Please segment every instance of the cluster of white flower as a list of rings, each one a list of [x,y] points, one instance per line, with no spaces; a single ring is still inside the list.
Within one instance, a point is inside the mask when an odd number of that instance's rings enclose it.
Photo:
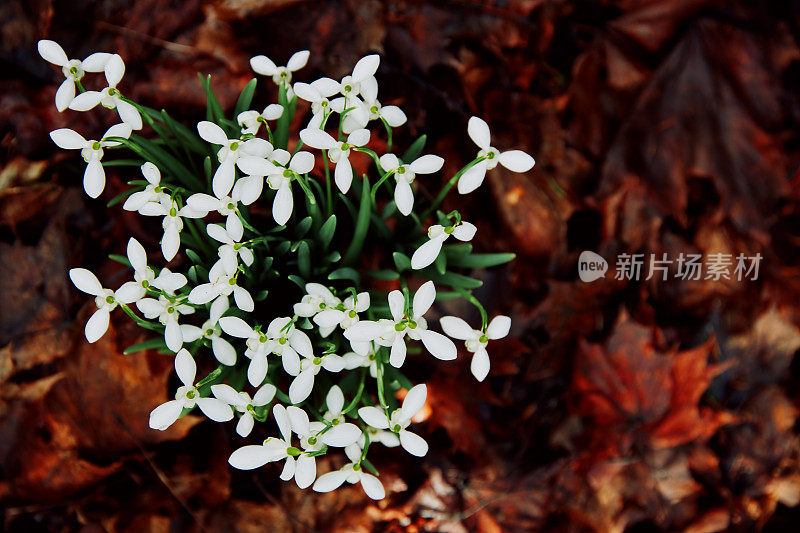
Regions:
[[[492,146],[487,124],[476,116],[469,120],[468,133],[480,149],[476,158],[450,179],[423,215],[414,214],[415,177],[440,172],[445,161],[437,155],[378,155],[369,148],[371,121],[380,121],[388,132],[406,122],[406,115],[397,106],[380,104],[375,74],[381,59],[375,54],[360,59],[350,75],[338,81],[328,78],[292,84],[292,75],[307,64],[309,52],[297,52],[284,68],[262,55],[250,60],[254,72],[271,78],[279,88],[279,104],[269,104],[263,111],[239,109],[234,121],[212,115],[197,125],[198,137],[158,118],[160,114],[130,101],[117,89],[126,67],[117,54],[93,54],[83,61],[71,60],[53,41],[39,41],[41,57],[62,68],[66,79],[56,93],[56,108],[84,111],[99,105],[116,110],[123,122],[111,127],[99,141],[89,141],[69,128],[52,131],[51,138],[62,149],[79,149],[87,164],[83,185],[88,195],[96,199],[105,187],[103,149],[127,146],[146,161],[140,166],[144,180],[133,181],[135,188],[122,195],[124,210],[162,218],[161,252],[166,263],[172,261],[185,244],[185,256],[193,265],[183,274],[150,266],[144,247],[132,237],[127,244],[127,260],[134,276],[115,291],[104,288],[95,275],[79,267],[68,272],[76,287],[94,297],[97,309],[84,327],[87,340],[95,343],[108,329],[110,312],[118,306],[142,326],[161,335],[147,344],[175,354],[174,366],[181,383],[173,399],[153,409],[149,426],[163,431],[196,406],[209,419],[224,423],[238,416],[236,432],[245,438],[272,413],[278,432],[258,445],[245,445],[234,452],[228,461],[236,468],[249,469],[284,460],[281,478],[324,493],[347,483],[359,483],[370,498],[381,499],[386,493],[366,455],[371,442],[401,448],[418,457],[427,454],[428,443],[407,429],[426,402],[426,385],[411,386],[399,370],[406,361],[408,341],[419,341],[432,356],[443,361],[455,360],[459,351],[451,338],[464,341],[472,357],[471,371],[480,382],[489,374],[488,341],[507,336],[511,320],[499,315],[489,322],[481,305],[443,270],[447,259],[466,268],[477,265],[465,261],[477,229],[455,211],[447,215],[434,210],[455,183],[462,195],[479,187],[487,171],[498,163],[515,172],[527,172],[535,161],[520,150],[500,152]],[[395,260],[408,262],[385,278],[427,277],[412,296],[404,279],[386,296],[375,289],[359,290],[359,277],[332,275],[342,255],[328,250],[336,223],[335,205],[354,216],[353,246],[360,251],[369,224],[381,224],[396,211],[414,250],[410,260],[397,249]],[[433,279],[459,291],[482,312],[483,325],[475,330],[459,317],[441,317],[442,334],[430,328],[426,317],[438,296]],[[207,183],[182,181],[181,163],[166,151],[130,136],[143,127],[142,117],[165,141],[188,144],[204,158]],[[313,154],[278,139],[280,130],[289,126],[298,99],[310,103],[310,120],[298,134],[302,145],[321,151],[322,186],[310,175],[319,163]],[[264,196],[271,197],[271,214],[277,226],[261,231],[252,226],[248,207]],[[349,463],[318,477],[316,459],[331,448],[343,448]],[[351,157],[358,151],[372,158],[379,178],[372,187],[355,172]],[[220,366],[198,382],[195,355],[208,348]],[[85,72],[104,72],[108,86],[101,91],[88,91],[80,84]],[[291,279],[303,289],[293,302],[280,297],[269,305],[255,305],[269,296],[265,288],[284,294],[293,287]],[[382,216],[375,197],[381,186],[392,191]],[[296,213],[294,185],[302,189],[307,215]],[[322,252],[314,269],[301,255],[311,247]],[[345,197],[357,181],[361,207]],[[464,244],[444,246],[451,235]],[[435,222],[425,232],[421,226],[430,216]],[[332,115],[337,117],[338,130],[328,128]],[[408,389],[400,406],[394,395]],[[312,281],[308,278],[332,280],[334,286]],[[367,389],[367,376],[375,381],[376,389]],[[313,225],[313,236],[302,239]],[[344,279],[354,280],[342,289]]]

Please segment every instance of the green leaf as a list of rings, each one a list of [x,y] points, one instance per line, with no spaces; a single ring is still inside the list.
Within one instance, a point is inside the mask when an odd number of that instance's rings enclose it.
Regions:
[[[306,216],[295,226],[295,230],[296,236],[299,239],[303,238],[307,234],[311,227],[313,223],[313,218],[310,216]]]
[[[198,73],[198,74],[207,96],[207,107],[206,120],[219,123],[224,119],[224,112],[217,98],[213,92],[210,85],[212,76],[208,75],[205,77]]]
[[[454,267],[469,268],[488,268],[504,264],[515,259],[516,255],[513,253],[489,253],[485,254],[472,254],[452,259],[448,261],[449,265]]]
[[[112,260],[122,264],[126,266],[131,267],[131,264],[127,257],[122,255],[110,254],[108,257]]]
[[[146,350],[155,349],[161,351],[169,351],[167,347],[163,338],[153,338],[133,345],[127,348],[123,352],[123,354],[126,355],[137,352]]]
[[[111,207],[115,205],[132,194],[138,191],[140,189],[133,189],[124,191],[113,198],[107,203],[107,207]]]
[[[204,378],[196,384],[196,388],[200,388],[209,383],[220,377],[220,376],[226,367],[224,365],[220,365],[210,373]]]
[[[170,117],[166,110],[162,110],[161,115],[164,122],[169,128],[177,139],[189,149],[200,154],[209,153],[209,146],[194,132],[182,124]]]
[[[301,278],[298,276],[292,274],[287,276],[288,279],[293,282],[297,285],[305,292],[305,281]]]
[[[418,158],[421,154],[424,148],[426,143],[427,137],[426,135],[422,135],[414,142],[402,156],[401,158],[403,162],[408,163],[412,162]]]
[[[189,249],[185,249],[185,253],[186,255],[192,263],[197,264],[202,264],[203,262],[200,256],[193,250]]]
[[[367,275],[376,279],[387,280],[394,280],[399,279],[400,275],[399,273],[393,270],[387,269],[372,271],[367,272]]]
[[[333,238],[336,227],[337,220],[336,215],[331,215],[327,220],[322,226],[319,231],[317,236],[323,250],[327,250]]]
[[[344,267],[333,271],[328,276],[328,280],[338,280],[347,279],[351,280],[356,284],[360,283],[360,276],[358,272],[352,268],[348,267]]]
[[[353,238],[344,256],[343,264],[348,265],[353,264],[360,254],[368,231],[372,206],[369,181],[365,175],[362,181],[362,187],[361,202],[359,207],[358,216],[355,223]]]
[[[125,145],[145,159],[152,162],[162,171],[166,170],[192,190],[201,190],[203,186],[202,182],[178,160],[156,144],[138,135],[133,134],[130,139],[125,139],[120,137],[112,138]]]
[[[298,255],[298,269],[301,275],[302,276],[307,279],[311,277],[311,266],[310,251],[308,243],[306,241],[302,241],[297,251]]]
[[[439,253],[434,262],[434,266],[438,273],[443,275],[446,271],[447,263],[446,254]]]
[[[107,167],[126,166],[139,167],[143,164],[142,160],[136,159],[116,159],[118,160],[102,161],[101,160],[102,166]]]
[[[446,255],[448,262],[454,261],[459,259],[470,254],[472,250],[472,245],[468,243],[458,243],[460,244],[444,245],[443,248],[444,254]]]
[[[441,284],[447,285],[455,288],[470,289],[481,287],[483,282],[468,276],[449,272],[441,274],[432,267],[428,267],[420,272],[438,285]]]
[[[241,113],[249,109],[254,95],[257,83],[257,79],[253,78],[247,84],[242,91],[235,106],[234,115],[234,120]]]
[[[404,254],[400,252],[393,252],[393,258],[398,271],[399,272],[403,272],[411,269],[411,262],[409,258]]]

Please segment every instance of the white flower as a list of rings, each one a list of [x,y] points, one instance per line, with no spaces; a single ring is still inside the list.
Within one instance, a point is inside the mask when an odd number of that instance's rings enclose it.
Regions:
[[[266,384],[258,389],[252,398],[245,392],[238,392],[233,388],[226,384],[211,385],[211,390],[215,397],[233,407],[242,415],[237,424],[236,430],[239,435],[246,438],[251,432],[254,426],[254,411],[256,407],[261,407],[270,403],[276,394],[276,387],[270,384]]]
[[[368,347],[361,353],[355,351],[349,352],[343,355],[344,368],[348,370],[352,370],[356,368],[364,367],[369,368],[370,377],[377,378],[377,360],[379,347],[375,345],[374,341],[368,341],[360,344],[364,344]]]
[[[242,234],[234,235],[228,229],[216,224],[209,224],[207,227],[207,234],[222,244],[218,249],[218,255],[225,265],[226,272],[231,276],[238,269],[238,259],[241,259],[244,264],[248,266],[252,265],[254,261],[254,256],[252,250],[238,242],[242,238]]]
[[[237,122],[242,130],[242,135],[249,134],[256,135],[262,124],[270,120],[276,120],[282,116],[284,109],[280,104],[270,104],[260,113],[254,110],[244,111],[237,116]]]
[[[212,179],[212,190],[215,196],[221,199],[227,197],[233,187],[235,178],[235,166],[238,159],[244,156],[250,156],[267,157],[272,151],[272,146],[268,141],[257,138],[247,140],[235,139],[228,139],[223,129],[215,123],[208,121],[202,121],[196,126],[200,137],[210,143],[221,146],[217,153],[217,158],[220,164]]]
[[[319,477],[313,485],[313,489],[318,492],[329,492],[339,487],[346,481],[351,484],[360,483],[365,493],[371,498],[375,500],[379,500],[385,498],[385,490],[378,478],[371,474],[364,472],[360,463],[361,457],[361,450],[356,446],[345,447],[345,453],[351,462],[345,465],[339,470],[326,473]]]
[[[317,129],[321,128],[323,120],[332,110],[331,103],[329,98],[339,91],[339,82],[329,78],[321,78],[309,84],[299,82],[294,85],[294,90],[299,98],[311,103],[312,118],[307,127]]]
[[[336,425],[345,421],[344,415],[342,413],[345,399],[342,391],[340,387],[336,385],[333,385],[326,396],[325,404],[327,409],[323,416],[323,420],[332,424]]]
[[[174,399],[158,406],[150,414],[149,424],[151,428],[163,431],[173,424],[180,416],[184,409],[192,409],[197,405],[204,414],[212,420],[219,422],[225,422],[233,419],[233,413],[228,404],[215,398],[200,397],[199,393],[194,384],[196,373],[196,363],[187,350],[181,349],[175,357],[175,369],[183,385],[177,391]]]
[[[113,137],[129,138],[132,129],[126,124],[117,124],[107,130],[100,141],[88,140],[73,130],[66,128],[58,129],[50,132],[50,136],[56,145],[63,149],[79,149],[84,160],[87,164],[84,174],[83,184],[86,194],[95,199],[103,192],[105,185],[105,173],[101,161],[103,154],[103,148],[117,146],[120,142],[104,140]]]
[[[75,286],[80,290],[95,297],[95,302],[97,309],[85,324],[85,335],[89,343],[95,343],[107,330],[110,319],[110,313],[119,304],[132,303],[122,294],[118,294],[108,289],[104,288],[95,275],[87,269],[81,268],[74,268],[69,271],[69,276]]]
[[[183,336],[184,342],[192,342],[202,337],[211,341],[212,352],[220,363],[229,366],[235,365],[236,359],[236,352],[232,345],[226,340],[221,337],[221,328],[219,324],[219,320],[229,307],[229,303],[227,298],[218,298],[212,302],[209,312],[209,319],[203,323],[202,327],[198,327],[193,325],[181,325],[181,331]]]
[[[452,235],[457,239],[464,242],[470,242],[478,229],[472,224],[463,220],[458,223],[453,225],[444,226],[436,224],[429,227],[427,233],[429,239],[416,250],[412,256],[411,261],[411,265],[413,269],[418,270],[426,267],[433,263],[439,255],[443,243]]]
[[[380,56],[373,54],[361,58],[355,65],[351,75],[346,76],[341,80],[339,89],[341,94],[346,98],[360,94],[363,83],[373,77],[379,66],[380,62]],[[349,100],[346,104],[350,105]]]
[[[200,305],[205,304],[219,297],[228,298],[232,293],[237,307],[243,311],[250,312],[254,311],[254,301],[248,290],[237,284],[238,274],[238,270],[234,267],[233,272],[229,272],[224,261],[220,260],[213,265],[209,271],[209,283],[201,284],[193,288],[188,297],[189,301],[193,304]]]
[[[404,312],[405,302],[403,294],[398,290],[391,291],[388,298],[392,319],[383,319],[377,322],[367,321],[360,321],[345,331],[345,337],[352,342],[375,340],[379,345],[391,347],[389,363],[398,369],[406,359],[405,335],[414,340],[421,340],[426,349],[435,357],[441,360],[452,360],[456,358],[457,350],[453,342],[440,333],[427,329],[427,323],[423,316],[430,308],[436,296],[435,287],[431,280],[421,286],[414,295],[412,307],[409,314]]]
[[[346,329],[356,324],[359,320],[358,313],[366,312],[370,305],[370,297],[368,292],[362,292],[354,296],[349,296],[340,304],[335,307],[329,307],[322,309],[314,316],[313,322],[325,330],[339,326]]]
[[[274,341],[268,337],[265,333],[261,332],[259,327],[255,329],[248,325],[245,321],[237,317],[229,316],[219,319],[219,325],[224,332],[234,337],[245,339],[246,345],[245,356],[251,359],[247,373],[249,382],[254,386],[261,386],[266,376],[268,369],[268,364],[267,357],[272,351],[272,345]]]
[[[445,316],[440,319],[440,323],[445,333],[456,339],[465,340],[466,349],[474,354],[471,363],[471,371],[478,381],[483,381],[489,372],[490,366],[490,359],[486,348],[489,340],[494,340],[506,337],[510,329],[511,319],[503,314],[492,319],[485,331],[472,329],[463,319],[453,316]]]
[[[69,105],[70,109],[78,111],[86,111],[95,107],[99,104],[109,109],[116,109],[121,120],[135,130],[143,128],[142,119],[136,107],[130,103],[122,99],[122,95],[116,86],[121,80],[125,71],[125,65],[121,57],[117,54],[112,54],[105,64],[104,71],[108,86],[101,91],[87,91],[76,96]]]
[[[478,153],[478,158],[485,158],[468,169],[460,178],[458,184],[458,190],[460,194],[466,194],[475,190],[482,184],[486,171],[495,168],[498,162],[509,170],[516,172],[527,172],[534,166],[535,162],[531,156],[520,150],[510,150],[501,153],[491,145],[491,139],[489,127],[486,122],[477,117],[471,117],[468,122],[468,133],[470,137],[480,149]]]
[[[152,162],[145,162],[141,167],[142,173],[148,183],[144,190],[135,192],[128,197],[123,205],[123,209],[130,211],[139,211],[143,206],[149,202],[154,202],[158,203],[165,194],[163,188],[160,184],[161,176],[160,171]]]
[[[151,216],[163,216],[162,225],[164,232],[161,242],[161,247],[164,258],[167,262],[171,261],[178,252],[180,245],[180,233],[183,228],[183,222],[182,218],[201,218],[202,214],[195,211],[188,205],[179,208],[177,202],[168,195],[165,194],[160,197],[159,202],[149,202],[142,206],[139,211],[142,215]]]
[[[127,247],[127,256],[134,271],[134,281],[124,283],[117,291],[118,295],[128,303],[132,303],[141,299],[146,295],[148,288],[155,287],[171,294],[179,288],[183,287],[188,282],[184,274],[172,273],[167,269],[163,269],[157,278],[152,268],[147,265],[147,257],[144,247],[134,238],[130,238]]]
[[[165,325],[165,342],[168,348],[174,352],[178,352],[182,347],[184,340],[180,324],[178,322],[180,315],[194,314],[195,310],[193,307],[183,304],[181,301],[161,295],[158,299],[150,298],[144,298],[136,302],[137,308],[149,319],[153,319],[158,318],[161,324]]]
[[[401,408],[394,411],[389,417],[380,409],[376,407],[361,407],[358,412],[360,417],[370,426],[377,429],[390,430],[399,436],[400,445],[407,451],[413,455],[421,457],[427,454],[428,445],[423,438],[407,430],[412,418],[421,410],[425,403],[427,392],[426,385],[421,384],[413,387],[407,394],[403,401]]]
[[[290,400],[293,404],[297,404],[307,399],[313,389],[315,377],[319,372],[321,368],[325,368],[328,372],[340,372],[344,367],[344,362],[341,356],[332,353],[328,353],[320,356],[310,356],[304,357],[301,361],[301,371],[294,379],[291,384],[289,390],[289,396]]]
[[[406,216],[410,214],[413,208],[414,199],[411,184],[417,174],[429,174],[437,172],[443,167],[444,159],[439,156],[433,155],[426,155],[419,158],[409,164],[403,164],[394,154],[388,153],[380,157],[380,164],[384,171],[393,173],[397,182],[394,195],[394,199],[399,211]]]
[[[408,120],[405,114],[399,107],[392,105],[386,106],[382,106],[377,98],[378,88],[377,81],[373,78],[369,78],[361,84],[361,96],[363,97],[369,120],[376,120],[383,119],[390,127],[398,127],[404,124]]]
[[[358,129],[349,134],[346,141],[337,141],[329,134],[323,130],[307,128],[299,132],[303,143],[314,148],[328,151],[328,156],[335,165],[334,178],[336,184],[342,193],[346,193],[349,189],[353,178],[353,173],[349,158],[351,148],[365,146],[369,140],[370,134],[367,129]]]
[[[51,40],[40,40],[37,46],[40,56],[50,63],[60,67],[66,79],[60,86],[56,93],[55,100],[57,111],[62,112],[67,108],[74,98],[76,93],[76,82],[81,80],[86,72],[102,72],[112,55],[108,53],[96,53],[92,54],[82,61],[75,59],[69,59],[60,45]]]
[[[306,283],[305,288],[307,294],[303,296],[300,302],[294,305],[293,309],[295,314],[302,317],[311,318],[317,314],[327,309],[335,309],[341,304],[341,300],[337,297],[326,287],[318,283]],[[326,331],[321,333],[322,337],[326,337],[335,329],[335,325],[329,328],[322,328]]]
[[[244,229],[243,224],[239,216],[239,210],[238,205],[241,200],[246,178],[237,181],[230,196],[217,197],[203,193],[195,193],[188,197],[186,203],[192,210],[200,214],[204,217],[211,211],[215,211],[226,218],[225,226],[225,230],[233,241],[238,241],[242,239]]]
[[[291,85],[292,73],[302,69],[306,65],[310,55],[309,51],[304,50],[295,53],[290,58],[285,67],[279,67],[270,59],[263,55],[253,57],[250,61],[251,68],[257,73],[266,76],[271,76],[274,83],[279,86],[285,85],[287,96],[287,100],[291,101],[293,94]]]

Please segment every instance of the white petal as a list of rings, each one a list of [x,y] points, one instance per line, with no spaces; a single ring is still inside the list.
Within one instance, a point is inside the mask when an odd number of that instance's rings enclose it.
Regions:
[[[309,58],[310,53],[308,50],[304,50],[295,53],[291,56],[286,65],[287,70],[294,72],[302,68],[306,65]]]
[[[457,354],[457,349],[454,343],[447,337],[437,332],[429,330],[425,330],[419,333],[421,340],[428,351],[435,357],[441,360],[452,360],[456,358]]]
[[[176,400],[172,400],[158,406],[150,413],[149,422],[149,426],[150,428],[163,431],[173,424],[179,417],[182,411],[182,404]]]
[[[164,259],[168,262],[172,260],[178,252],[180,245],[180,240],[178,228],[173,224],[169,224],[165,230],[162,238],[161,245],[162,252]]]
[[[355,443],[362,434],[360,429],[355,425],[351,423],[343,423],[332,427],[326,433],[322,434],[321,439],[327,446],[341,447],[345,447]]]
[[[373,340],[380,336],[381,328],[377,322],[362,320],[346,329],[344,335],[348,340],[356,342],[364,342]]]
[[[511,320],[508,316],[498,315],[489,323],[486,332],[488,338],[493,340],[503,338],[507,336],[510,330]]]
[[[132,128],[130,125],[123,122],[123,123],[113,125],[104,133],[103,138],[104,139],[115,137],[129,138],[132,132]],[[103,141],[103,146],[119,146],[120,143],[112,141]],[[160,180],[160,174],[159,177]]]
[[[203,336],[203,330],[196,326],[183,324],[180,326],[184,342],[193,342]]]
[[[400,368],[403,364],[406,358],[407,350],[404,337],[400,335],[397,335],[394,340],[391,347],[389,363],[396,368]]]
[[[190,353],[185,349],[181,349],[177,354],[175,358],[175,369],[178,376],[182,383],[187,386],[193,386],[196,375],[196,364]]]
[[[295,93],[299,99],[304,100],[310,102],[316,102],[321,101],[321,96],[315,88],[310,84],[305,83],[301,82],[296,82],[293,87]]]
[[[469,338],[473,335],[474,331],[466,321],[458,317],[452,316],[445,316],[440,319],[440,324],[446,334],[453,338],[461,340],[465,340]]]
[[[216,398],[230,405],[245,407],[246,403],[241,395],[232,386],[225,384],[217,384],[211,386],[211,392]]]
[[[289,168],[293,171],[299,174],[304,174],[313,170],[314,164],[314,157],[312,153],[305,151],[300,151],[293,156],[290,162]]]
[[[61,112],[68,108],[75,96],[76,92],[75,81],[71,78],[67,78],[62,82],[57,91],[55,97],[56,109]]]
[[[104,170],[100,161],[92,158],[88,163],[84,173],[83,185],[86,192],[91,198],[97,198],[103,192],[105,185],[105,175]]]
[[[322,362],[322,367],[329,372],[333,372],[334,373],[342,371],[344,368],[345,363],[342,357],[335,354],[328,354],[323,357]]]
[[[334,177],[336,185],[343,194],[348,192],[352,182],[353,176],[352,166],[351,165],[348,158],[343,157],[336,163]]]
[[[114,297],[119,303],[130,304],[144,297],[146,293],[146,289],[139,282],[127,282],[114,292]]]
[[[330,389],[326,397],[326,405],[329,412],[335,416],[338,416],[341,412],[343,408],[345,399],[342,391],[340,387],[334,384]]]
[[[245,156],[240,158],[236,162],[236,164],[242,172],[249,175],[262,177],[274,172],[275,166],[269,161],[263,158],[252,156]]]
[[[298,435],[304,436],[309,434],[310,430],[310,422],[307,413],[303,410],[295,406],[288,406],[286,409],[287,414],[291,423],[292,430]]]
[[[212,337],[212,350],[217,360],[222,364],[228,366],[233,366],[236,361],[236,352],[233,346],[227,341],[219,337]]]
[[[289,182],[284,182],[278,190],[273,202],[272,212],[274,220],[277,224],[282,226],[286,224],[292,214],[293,208],[293,197]]]
[[[349,134],[347,142],[351,145],[356,146],[362,146],[366,145],[369,140],[370,136],[369,130],[365,129],[358,129]]]
[[[268,463],[270,458],[267,450],[264,446],[258,445],[248,445],[234,451],[231,455],[228,461],[233,467],[242,470],[251,470],[262,466]]]
[[[491,140],[489,127],[486,122],[478,117],[472,116],[468,122],[468,133],[470,137],[480,149],[488,149],[491,145]]]
[[[273,407],[273,415],[279,428],[281,434],[284,441],[289,442],[292,434],[291,423],[286,409],[283,405],[277,404]]]
[[[108,60],[104,68],[105,76],[110,87],[115,87],[121,80],[125,72],[125,65],[121,57],[117,54],[113,54]]]
[[[69,271],[70,279],[78,289],[84,292],[95,296],[99,295],[103,292],[103,288],[100,282],[94,274],[85,268],[74,268]]]
[[[227,144],[227,136],[220,126],[210,121],[201,121],[196,127],[201,138],[212,144],[223,145]]]
[[[233,186],[235,175],[234,167],[235,163],[232,157],[228,157],[220,164],[215,173],[212,180],[212,188],[214,195],[220,198],[227,196]]]
[[[535,165],[535,159],[528,154],[520,150],[511,150],[500,153],[498,159],[499,163],[509,170],[516,172],[527,172]]]
[[[313,486],[313,490],[324,493],[334,490],[341,486],[346,480],[349,475],[349,472],[338,470],[321,475],[316,481]]]
[[[121,119],[124,123],[128,125],[134,130],[138,130],[142,129],[143,125],[141,116],[135,106],[125,101],[119,100],[116,104],[116,108]]]
[[[314,481],[316,477],[316,463],[314,458],[304,455],[302,455],[297,458],[297,463],[295,475],[295,480],[299,488],[303,489],[309,487]]]
[[[391,127],[399,127],[406,123],[407,118],[404,112],[399,107],[392,105],[384,106],[380,109],[380,116],[382,116]]]
[[[147,267],[147,258],[145,248],[134,238],[130,238],[127,245],[127,256],[131,264],[135,271],[144,271]]]
[[[388,302],[391,314],[395,322],[400,321],[404,315],[405,299],[402,292],[398,290],[392,290],[388,296]]]
[[[411,260],[411,265],[413,269],[418,270],[426,267],[432,264],[439,255],[444,239],[440,238],[433,238],[421,245],[413,254]]]
[[[421,437],[407,430],[403,430],[399,432],[400,443],[402,447],[411,454],[415,456],[421,457],[427,454],[428,448],[427,442]]]
[[[262,406],[266,405],[271,402],[275,395],[277,390],[275,386],[271,384],[266,384],[260,388],[254,395],[251,403],[255,406]]]
[[[361,58],[356,64],[353,70],[352,76],[355,81],[361,81],[369,77],[374,75],[378,68],[380,63],[380,56],[373,54]]]
[[[277,73],[277,67],[272,60],[263,55],[252,57],[250,63],[252,70],[261,75],[271,76]]]
[[[371,499],[378,500],[385,498],[385,490],[378,478],[363,471],[360,476],[360,480],[362,487],[365,492]]]
[[[388,153],[381,156],[379,160],[381,168],[385,171],[389,171],[396,170],[400,164],[399,160],[395,154]]]
[[[103,98],[102,93],[95,91],[86,91],[76,96],[69,105],[69,109],[80,111],[87,111],[97,106]]]
[[[51,63],[58,66],[63,66],[67,64],[69,60],[62,47],[52,40],[40,40],[37,44],[38,51],[42,58]]]
[[[313,388],[315,375],[313,366],[299,373],[292,382],[289,389],[289,396],[290,400],[293,404],[297,404],[305,400],[310,394]]]
[[[379,408],[369,406],[371,407],[363,407],[358,410],[358,414],[365,423],[374,428],[379,429],[389,429],[389,422],[386,414]]]
[[[327,97],[331,96],[339,92],[340,83],[330,78],[325,77],[316,80],[310,84],[322,97]]]
[[[316,149],[328,149],[336,147],[338,143],[331,135],[324,131],[319,129],[305,129],[300,131],[299,135],[304,144]]]
[[[248,367],[248,380],[252,386],[256,387],[261,386],[267,374],[268,368],[268,364],[266,356],[263,354],[255,354],[252,359]]]
[[[233,419],[233,412],[230,406],[226,403],[214,398],[197,398],[197,404],[201,411],[210,419],[217,422],[225,422]]]
[[[336,309],[327,309],[316,314],[313,319],[314,323],[322,327],[331,327],[339,324],[344,316],[344,312]]]
[[[85,335],[89,343],[93,343],[95,342],[104,335],[108,328],[110,319],[110,312],[104,308],[103,309],[99,309],[90,317],[85,326]]]
[[[404,420],[410,420],[424,406],[427,396],[427,388],[425,384],[420,384],[411,388],[406,395],[402,403],[401,416]]]
[[[236,304],[239,309],[246,312],[250,312],[254,310],[254,302],[252,297],[249,292],[245,289],[238,286],[234,286],[233,292],[234,300]]]
[[[294,477],[296,470],[296,461],[292,456],[287,456],[284,465],[284,467],[280,475],[280,479],[284,481],[289,481]]]
[[[476,233],[477,229],[475,225],[468,222],[462,221],[459,225],[455,227],[453,232],[453,236],[459,240],[465,242],[472,240]]]
[[[87,140],[82,136],[73,130],[68,128],[62,128],[50,132],[50,137],[56,145],[63,149],[81,149],[87,146]]]
[[[107,63],[108,63],[113,54],[108,53],[98,52],[99,53],[94,53],[86,57],[81,63],[81,67],[87,72],[103,72]]]
[[[416,174],[429,174],[434,173],[440,170],[444,163],[444,159],[439,156],[428,154],[417,159],[408,166]]]
[[[490,367],[490,361],[488,353],[485,348],[480,348],[473,356],[470,369],[473,374],[479,382],[482,382],[488,374]]]
[[[414,198],[412,189],[409,183],[405,180],[399,180],[396,184],[394,199],[398,209],[403,216],[408,216],[411,212],[413,208]]]
[[[486,167],[485,162],[478,162],[463,173],[458,182],[458,192],[461,194],[467,194],[478,188],[483,182],[486,172]]]
[[[428,281],[420,286],[414,295],[412,307],[414,317],[421,317],[429,310],[436,297],[436,292],[434,284],[432,281]]]
[[[254,426],[254,419],[253,415],[249,412],[245,412],[241,417],[238,422],[236,428],[236,433],[243,437],[247,437],[251,433]]]

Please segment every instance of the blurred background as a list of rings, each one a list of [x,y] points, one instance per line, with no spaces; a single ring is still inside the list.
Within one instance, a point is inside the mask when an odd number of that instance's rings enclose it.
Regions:
[[[800,318],[800,171],[800,4],[795,0],[754,2],[731,0],[345,0],[3,1],[0,5],[0,504],[0,530],[108,532],[227,531],[690,531],[796,531],[800,516],[800,444],[798,437]],[[204,115],[205,101],[197,72],[212,74],[212,86],[228,111],[251,76],[248,58],[264,53],[281,65],[296,50],[311,50],[310,64],[294,80],[341,77],[366,53],[380,52],[381,102],[401,105],[410,120],[396,141],[400,146],[427,132],[429,151],[447,158],[443,180],[475,156],[465,125],[473,113],[490,123],[496,147],[526,149],[538,162],[529,174],[511,174],[498,167],[479,191],[447,203],[479,226],[478,251],[514,251],[519,257],[508,267],[482,273],[481,301],[514,319],[511,336],[490,346],[491,375],[480,385],[470,376],[468,353],[449,366],[414,357],[406,365],[413,380],[429,383],[429,411],[419,430],[432,445],[424,461],[384,448],[374,457],[390,496],[375,504],[355,485],[323,496],[279,481],[277,466],[244,473],[228,468],[227,457],[241,442],[230,425],[198,424],[190,416],[163,434],[147,428],[148,411],[166,399],[172,360],[154,353],[120,354],[143,335],[119,315],[102,341],[88,346],[82,332],[92,304],[68,283],[66,269],[86,265],[114,287],[123,280],[106,255],[122,252],[130,234],[155,251],[159,234],[140,219],[84,196],[79,157],[55,148],[47,133],[61,126],[100,136],[115,114],[56,112],[53,99],[61,75],[36,54],[39,38],[56,39],[76,59],[95,51],[118,52],[128,67],[120,89],[139,103],[171,112],[191,127]],[[622,252],[677,256],[681,253],[763,255],[758,280],[615,280],[613,258]],[[587,284],[578,280],[578,254],[591,249],[613,263],[606,278]],[[106,202],[133,177],[109,168]],[[275,97],[270,82],[261,77],[254,108]],[[435,195],[439,185],[418,181],[420,196]]]

